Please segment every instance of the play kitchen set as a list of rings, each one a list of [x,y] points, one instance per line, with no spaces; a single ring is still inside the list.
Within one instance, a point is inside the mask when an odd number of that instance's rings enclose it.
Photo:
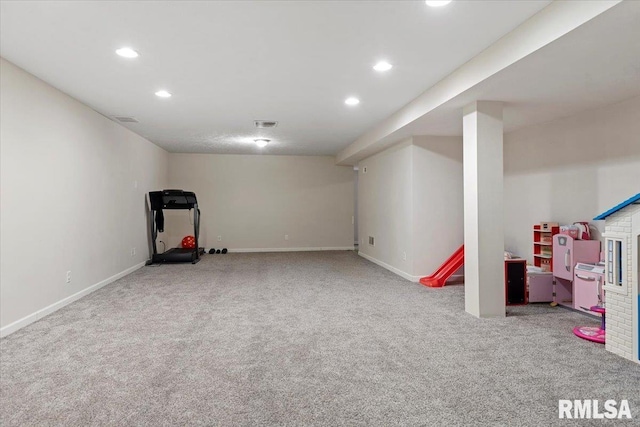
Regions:
[[[600,241],[591,239],[588,223],[577,223],[571,226],[561,226],[557,223],[544,222],[533,227],[533,252],[534,260],[533,265],[527,267],[528,302],[548,302],[588,312],[590,305],[585,305],[586,301],[593,301],[598,302],[598,297],[601,293],[604,274],[604,264],[600,264],[601,258]]]
[[[604,343],[604,296],[603,289],[605,269],[599,240],[591,240],[589,224],[584,222],[568,226],[561,226],[557,223],[544,222],[533,227],[534,263],[527,268],[528,302],[550,302],[553,306],[559,305],[594,315],[600,316],[603,320],[600,328],[586,327],[576,327],[573,332],[582,338]]]
[[[591,240],[588,224],[582,223],[561,227],[556,223],[542,223],[533,227],[534,263],[526,267],[526,281],[516,275],[521,269],[510,269],[517,281],[506,275],[507,305],[543,302],[564,306],[600,317],[600,326],[582,326],[574,328],[573,333],[581,338],[605,344],[605,305],[608,322],[605,349],[640,365],[640,192],[594,218],[595,221],[604,221],[603,245],[597,240]],[[525,261],[512,259],[505,252],[505,264]],[[520,286],[512,296],[510,287]],[[522,286],[526,287],[523,298]]]

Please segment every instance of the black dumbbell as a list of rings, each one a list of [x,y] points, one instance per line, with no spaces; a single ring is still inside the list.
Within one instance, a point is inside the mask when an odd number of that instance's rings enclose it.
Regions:
[[[227,248],[223,248],[221,253],[224,254],[226,254],[228,252]]]
[[[213,248],[209,250],[209,254],[215,254],[216,252],[217,251]]]
[[[218,248],[216,251],[216,254],[220,254],[221,252],[220,248],[219,250]]]

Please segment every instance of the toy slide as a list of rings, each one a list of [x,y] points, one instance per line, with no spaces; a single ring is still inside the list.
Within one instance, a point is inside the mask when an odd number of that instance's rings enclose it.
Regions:
[[[443,287],[445,283],[464,263],[464,245],[463,245],[451,255],[432,275],[421,278],[419,282],[424,285],[430,287]]]

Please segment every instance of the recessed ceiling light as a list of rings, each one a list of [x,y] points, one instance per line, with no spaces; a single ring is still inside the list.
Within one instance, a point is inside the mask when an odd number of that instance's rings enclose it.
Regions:
[[[160,90],[156,92],[155,91],[155,95],[162,98],[168,98],[172,96],[173,95],[169,92],[165,90]]]
[[[345,100],[345,104],[348,105],[353,106],[359,104],[360,100],[354,97],[350,97]]]
[[[384,72],[389,70],[393,67],[392,64],[389,63],[385,61],[381,61],[374,65],[373,69],[380,72]]]
[[[441,7],[446,5],[450,3],[453,0],[426,0],[426,4],[431,7]]]
[[[270,141],[269,139],[255,139],[254,141],[258,147],[262,148],[266,146]]]
[[[116,50],[116,54],[122,57],[129,58],[137,58],[139,55],[139,53],[131,48],[127,47],[123,47]]]

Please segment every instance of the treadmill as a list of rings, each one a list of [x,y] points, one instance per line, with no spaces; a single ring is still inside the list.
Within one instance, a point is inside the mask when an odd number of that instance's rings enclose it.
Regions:
[[[164,263],[185,263],[189,262],[193,264],[197,263],[204,252],[204,248],[200,248],[198,244],[200,221],[200,214],[195,193],[176,189],[164,189],[166,190],[149,192],[149,201],[151,213],[149,224],[150,228],[152,243],[152,256],[146,265]],[[158,253],[156,241],[158,233],[164,231],[164,217],[163,210],[191,210],[193,209],[195,248],[172,248],[162,253]]]

